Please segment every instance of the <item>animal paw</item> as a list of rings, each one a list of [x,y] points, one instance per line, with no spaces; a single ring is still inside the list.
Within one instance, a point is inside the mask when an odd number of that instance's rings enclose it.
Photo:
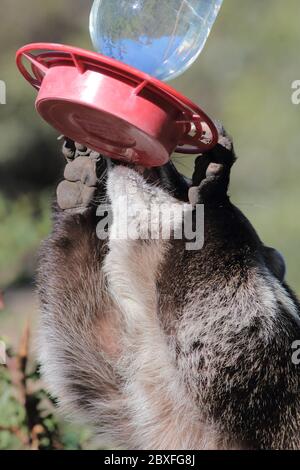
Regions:
[[[101,197],[101,193],[104,193],[104,188],[103,181],[106,177],[106,159],[98,153],[66,138],[63,147],[63,154],[67,162],[64,173],[64,180],[57,186],[57,201],[60,208],[65,211],[75,213],[82,213],[88,208],[96,205],[97,200]]]
[[[197,158],[195,162],[195,166],[192,181],[192,186],[189,191],[189,200],[191,204],[202,203],[218,203],[227,198],[227,192],[229,184],[231,168],[236,159],[232,142],[223,127],[217,123],[217,127],[219,132],[219,137],[218,144],[212,149]]]

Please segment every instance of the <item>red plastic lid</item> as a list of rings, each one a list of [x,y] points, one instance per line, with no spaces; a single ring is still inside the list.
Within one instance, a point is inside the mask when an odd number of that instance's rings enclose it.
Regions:
[[[17,66],[28,82],[39,91],[36,103],[37,110],[47,122],[68,137],[109,156],[149,166],[157,166],[165,163],[173,151],[190,154],[203,153],[214,146],[218,139],[218,132],[210,118],[196,105],[187,98],[166,84],[140,71],[108,57],[92,52],[70,46],[42,43],[23,46],[17,53]],[[30,63],[31,67],[25,67],[24,58]]]

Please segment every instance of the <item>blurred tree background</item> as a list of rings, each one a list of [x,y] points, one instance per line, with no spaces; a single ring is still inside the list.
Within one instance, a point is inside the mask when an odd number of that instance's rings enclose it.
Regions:
[[[255,0],[249,1],[225,0],[222,9],[204,51],[194,65],[181,77],[171,82],[173,86],[201,105],[211,116],[220,120],[234,139],[238,160],[232,172],[231,195],[233,200],[251,220],[264,242],[279,249],[286,258],[288,269],[287,278],[294,290],[300,295],[300,249],[299,184],[300,168],[299,147],[300,107],[291,103],[291,83],[300,78],[299,33],[300,4],[299,0]],[[0,288],[4,295],[4,308],[0,309],[0,337],[16,351],[26,323],[30,319],[33,341],[37,307],[34,291],[34,275],[36,254],[40,241],[50,231],[50,207],[56,184],[62,173],[62,161],[56,132],[41,120],[34,110],[35,91],[25,82],[16,69],[14,56],[17,49],[24,44],[37,41],[61,42],[91,49],[88,31],[88,16],[93,0],[1,0],[2,22],[0,30],[0,80],[5,81],[7,88],[7,105],[0,105]],[[15,391],[14,371],[0,366],[0,448],[23,448],[28,446],[24,440],[22,426],[26,428],[26,404],[19,400]],[[48,404],[38,395],[38,406],[43,410],[37,426],[44,426],[41,439],[41,448],[87,448],[91,446],[86,431],[71,427],[53,417]],[[181,171],[189,175],[193,164],[191,157],[175,156],[174,160]],[[32,363],[26,376],[32,388],[29,394],[40,393]],[[10,352],[10,365],[19,360]],[[56,438],[49,441],[49,425]]]

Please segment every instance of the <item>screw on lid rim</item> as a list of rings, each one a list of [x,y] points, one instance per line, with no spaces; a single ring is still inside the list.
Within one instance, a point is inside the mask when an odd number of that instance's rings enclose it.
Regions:
[[[176,149],[178,153],[194,154],[203,152],[208,150],[215,146],[218,140],[218,132],[212,121],[201,108],[176,90],[163,82],[135,68],[116,60],[98,53],[71,46],[51,43],[33,43],[22,47],[17,51],[16,58],[17,65],[21,73],[28,82],[38,91],[41,87],[44,77],[49,69],[56,66],[67,64],[76,67],[80,75],[92,66],[97,72],[106,71],[112,72],[121,80],[130,80],[135,84],[134,92],[137,96],[145,87],[158,96],[166,100],[181,112],[183,117],[180,123],[185,124],[188,130]],[[31,72],[29,72],[23,61],[25,59],[31,63]],[[39,51],[38,55],[33,53]],[[189,134],[193,130],[194,134]]]

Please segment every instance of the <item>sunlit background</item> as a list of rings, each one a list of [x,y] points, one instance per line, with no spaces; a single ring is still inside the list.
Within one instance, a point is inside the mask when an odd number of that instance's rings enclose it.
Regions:
[[[254,0],[250,1],[224,0],[222,9],[203,52],[195,64],[181,77],[169,83],[201,105],[209,115],[221,121],[234,139],[236,152],[239,158],[232,172],[231,193],[232,199],[251,220],[264,242],[279,249],[285,257],[288,268],[287,278],[293,289],[300,295],[300,275],[299,271],[300,253],[299,183],[300,171],[300,105],[291,104],[292,82],[300,78],[300,2],[296,0]],[[34,292],[34,277],[37,249],[41,240],[51,230],[50,207],[57,182],[61,176],[62,159],[56,132],[41,120],[34,110],[35,91],[25,82],[16,69],[14,58],[16,50],[24,44],[37,41],[61,42],[91,49],[88,27],[88,18],[92,0],[1,0],[0,57],[0,79],[7,84],[7,105],[0,105],[0,285],[4,300],[4,308],[0,309],[0,337],[16,351],[25,325],[29,320],[33,344],[37,304]],[[15,395],[10,379],[6,378],[3,367],[0,371],[0,448],[17,448],[28,447],[28,443],[12,428],[19,426],[26,435],[24,410],[15,404]],[[92,447],[85,431],[75,429],[59,422],[60,446],[67,448]],[[175,156],[174,160],[181,171],[190,175],[193,163],[189,157]],[[55,447],[48,435],[48,447]]]

